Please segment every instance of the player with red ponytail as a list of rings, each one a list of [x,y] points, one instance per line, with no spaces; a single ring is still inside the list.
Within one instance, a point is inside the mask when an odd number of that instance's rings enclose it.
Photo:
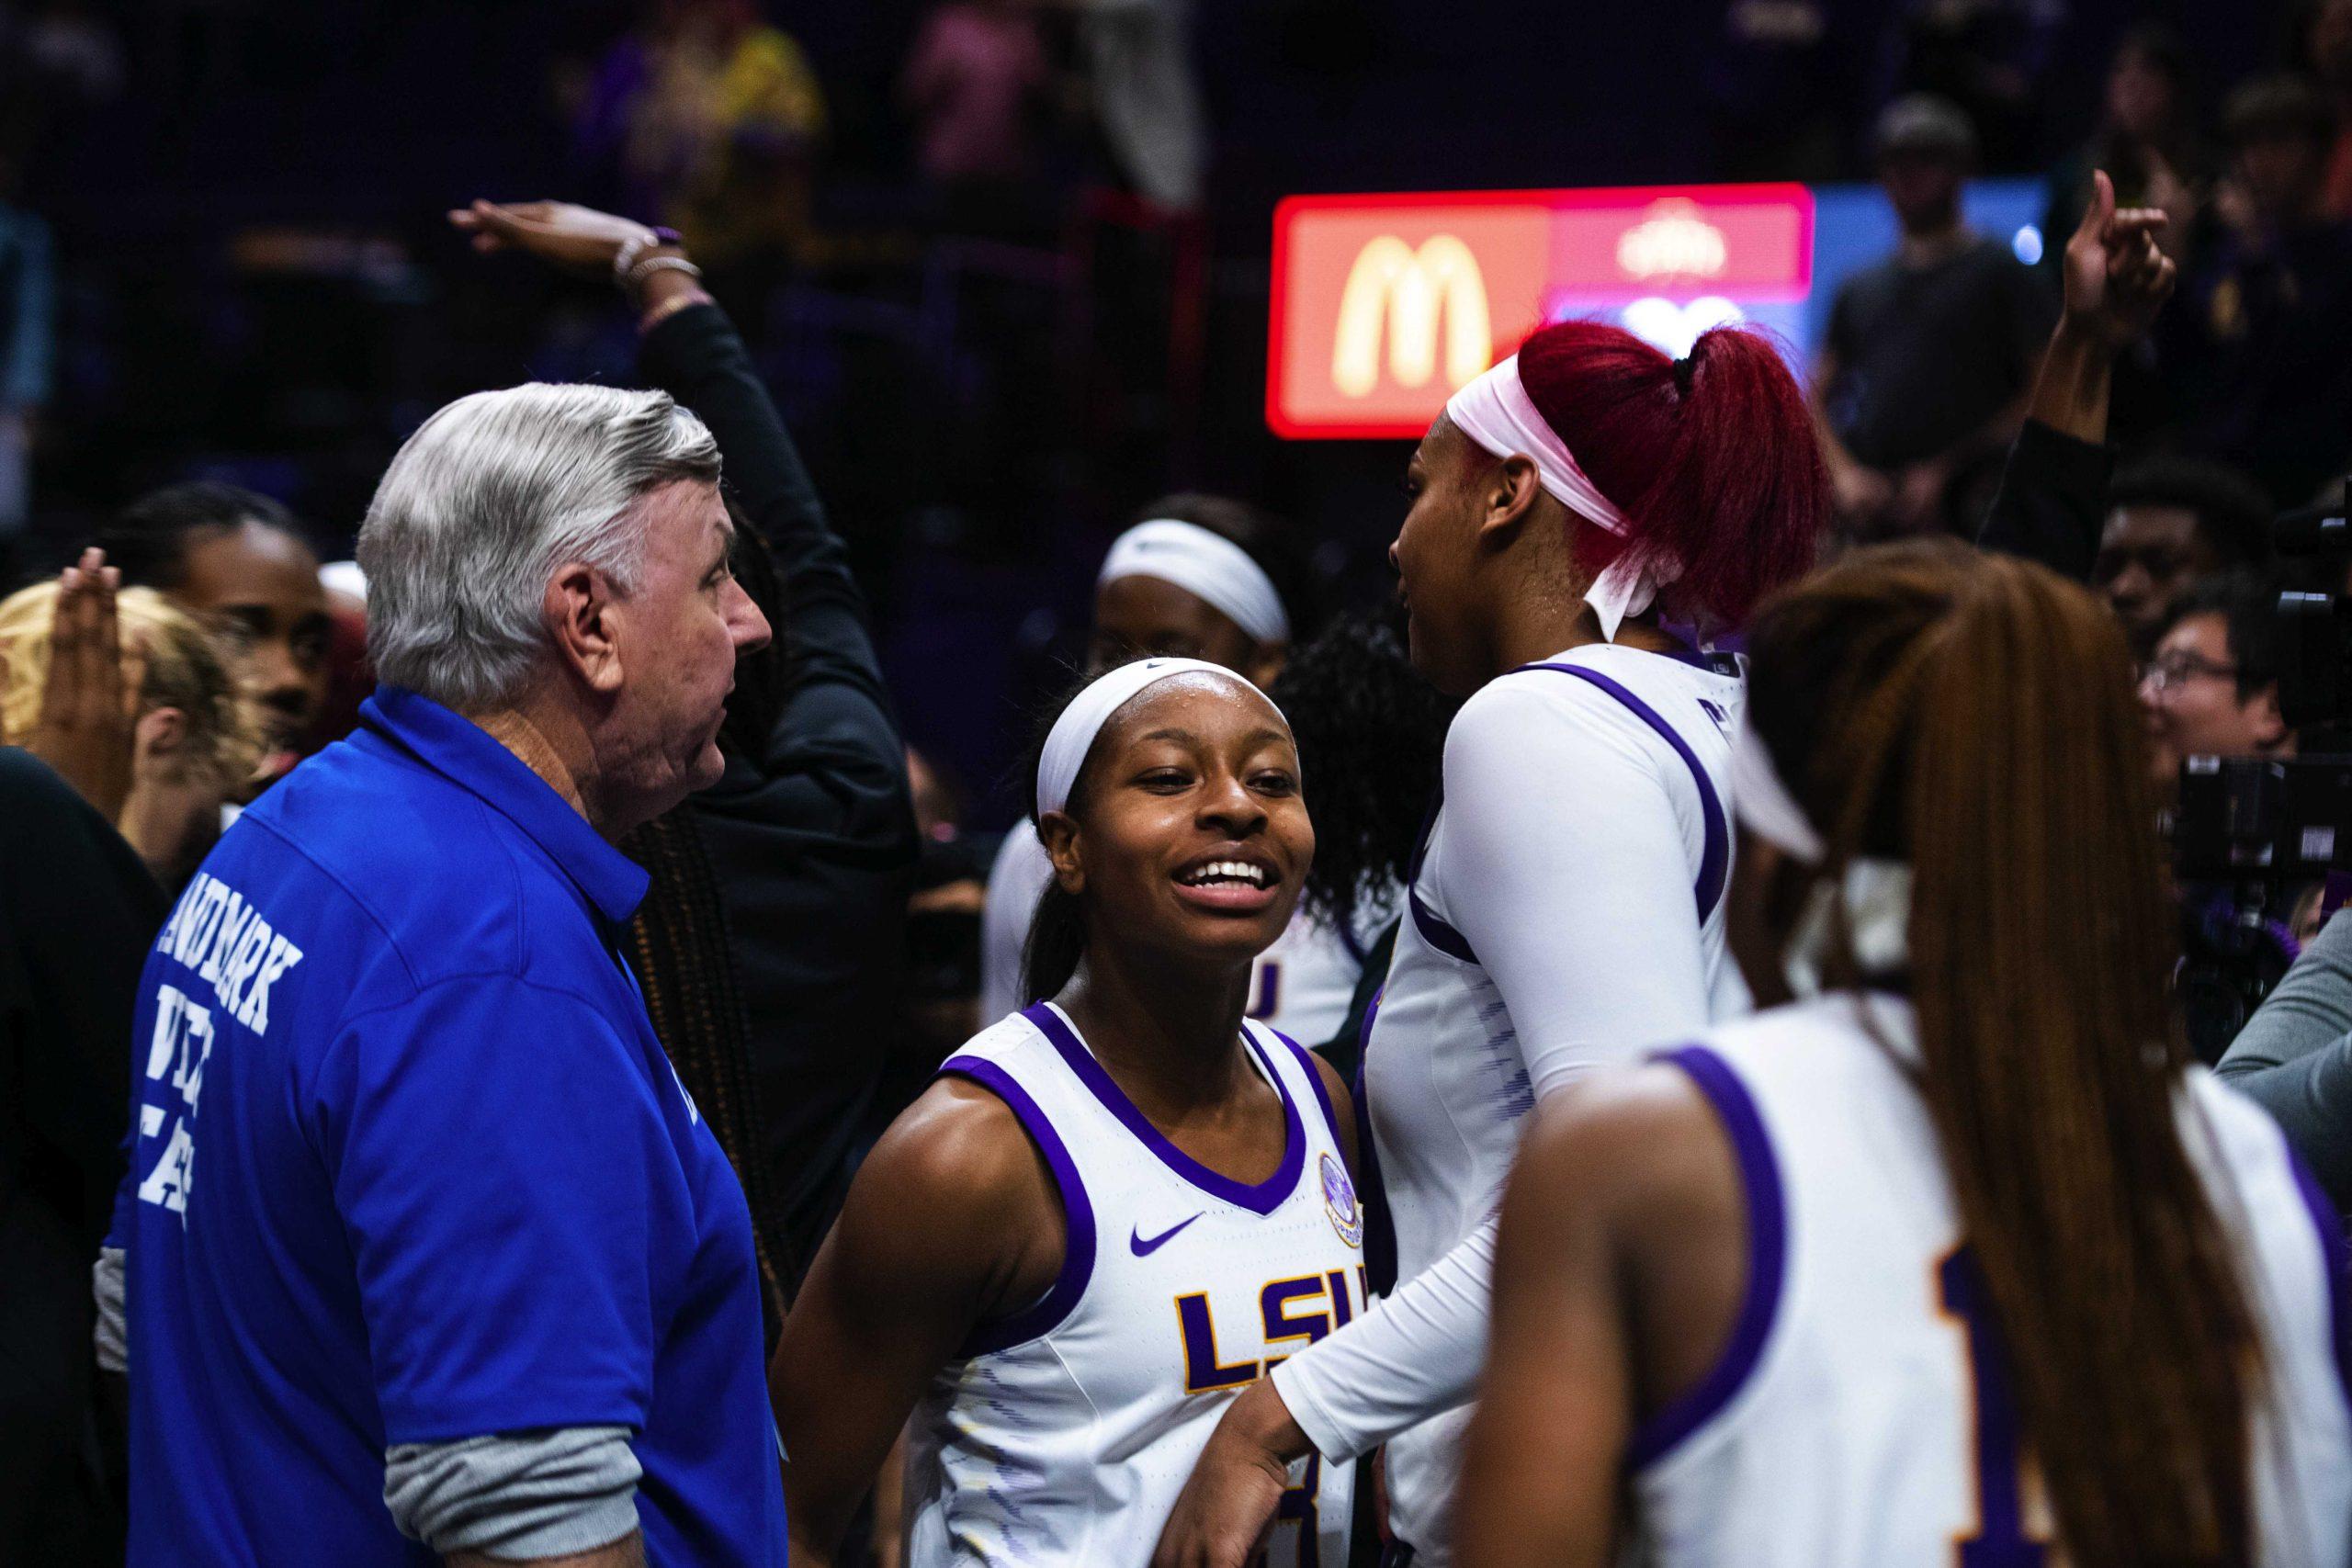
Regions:
[[[1580,1075],[1745,1010],[1747,998],[1725,950],[1723,893],[1730,864],[1730,743],[1747,696],[1739,661],[1711,648],[1768,592],[1804,573],[1830,513],[1830,488],[1801,390],[1769,340],[1735,328],[1709,332],[1679,361],[1614,326],[1572,321],[1538,331],[1519,353],[1458,390],[1409,460],[1410,508],[1390,554],[1401,575],[1415,663],[1435,685],[1466,699],[1447,736],[1442,794],[1414,866],[1406,919],[1369,1034],[1360,1087],[1394,1231],[1396,1278],[1380,1304],[1277,1364],[1234,1402],[1170,1516],[1155,1563],[1238,1568],[1275,1515],[1290,1462],[1312,1451],[1339,1464],[1385,1443],[1392,1563],[1441,1568],[1451,1561],[1451,1507],[1467,1407],[1486,1349],[1496,1204],[1529,1111]]]

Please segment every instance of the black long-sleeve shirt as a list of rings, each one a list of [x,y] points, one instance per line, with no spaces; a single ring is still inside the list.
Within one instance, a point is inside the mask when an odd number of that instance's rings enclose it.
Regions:
[[[723,779],[688,803],[718,883],[763,1121],[762,1151],[799,1267],[812,1256],[846,1189],[846,1155],[882,1072],[902,953],[904,917],[919,852],[902,745],[843,542],[831,530],[810,479],[732,323],[716,305],[680,310],[648,333],[639,351],[642,374],[701,417],[718,440],[734,502],[769,546],[784,582],[775,632],[787,655],[787,686],[780,710],[755,755],[729,754]]]
[[[133,1013],[141,965],[168,909],[167,897],[130,846],[67,783],[28,751],[0,746],[0,1554],[28,1562],[97,1561],[107,1533],[119,1560],[121,1520],[106,1520],[99,1458],[95,1440],[90,1279],[122,1169],[120,1145],[130,1101]]]
[[[1978,547],[2034,560],[2072,580],[2086,582],[2094,571],[2113,460],[2107,446],[2080,440],[2030,419],[2014,442],[2000,486],[1978,535]]]

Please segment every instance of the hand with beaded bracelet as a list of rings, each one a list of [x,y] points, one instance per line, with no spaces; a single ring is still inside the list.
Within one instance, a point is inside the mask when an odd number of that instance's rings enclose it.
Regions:
[[[613,278],[639,312],[640,331],[646,331],[677,311],[712,298],[700,287],[700,271],[686,258],[677,232],[572,204],[545,201],[502,205],[480,199],[448,213],[452,225],[470,235],[476,251],[489,254],[507,248],[525,252],[577,275]]]

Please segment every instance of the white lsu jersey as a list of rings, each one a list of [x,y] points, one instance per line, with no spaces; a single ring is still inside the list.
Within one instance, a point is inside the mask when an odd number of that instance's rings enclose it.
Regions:
[[[1302,908],[1253,964],[1246,1015],[1291,1038],[1317,1046],[1329,1041],[1345,1022],[1364,967],[1366,945],[1396,913],[1393,898],[1367,899],[1352,932],[1319,919]],[[1021,954],[1038,900],[1052,878],[1051,863],[1031,822],[1024,818],[1007,832],[988,880],[981,943],[981,1017],[1007,1015],[1019,1008]]]
[[[1773,1010],[1712,1032],[1702,1043],[1668,1053],[1712,1102],[1733,1145],[1747,1201],[1750,1263],[1746,1298],[1724,1359],[1696,1388],[1637,1429],[1630,1452],[1643,1560],[1664,1568],[1882,1568],[1888,1564],[2040,1565],[2051,1560],[2047,1511],[2018,1458],[2018,1435],[1996,1334],[1965,1247],[1927,1105],[1895,1058],[1917,1052],[1914,1017],[1905,1000],[1840,995]],[[2259,1556],[2265,1568],[2342,1568],[2352,1547],[2352,1434],[2339,1359],[2341,1230],[2267,1116],[2200,1068],[2190,1071],[2179,1100],[2184,1137],[2237,1252],[2266,1341],[2268,1397],[2252,1443]]]
[[[1369,1161],[1395,1230],[1396,1279],[1408,1281],[1454,1247],[1494,1212],[1537,1096],[1510,1008],[1476,951],[1452,922],[1464,913],[1449,903],[1495,895],[1458,876],[1447,891],[1445,805],[1433,813],[1408,883],[1408,911],[1367,1035],[1363,1069]],[[1642,893],[1656,900],[1695,898],[1709,1022],[1746,1010],[1747,992],[1727,955],[1723,903],[1733,846],[1728,802],[1729,739],[1745,701],[1745,680],[1730,659],[1674,658],[1599,645],[1505,675],[1490,686],[1544,705],[1544,723],[1643,757],[1656,784],[1643,798],[1619,803],[1563,795],[1552,807],[1559,812],[1656,811],[1661,798],[1670,806],[1682,851],[1673,886]],[[1422,1421],[1386,1442],[1385,1470],[1391,1529],[1416,1550],[1415,1562],[1442,1568],[1451,1561],[1452,1508],[1469,1406]],[[1629,1058],[1677,1025],[1645,1018],[1611,1026]],[[1523,758],[1497,760],[1523,770],[1514,788],[1540,795],[1547,778]],[[1607,991],[1623,990],[1623,976],[1589,982],[1593,1011],[1614,1006]],[[1516,922],[1542,935],[1548,920],[1522,913]],[[1630,919],[1632,912],[1615,905],[1587,918]]]
[[[1323,1081],[1304,1049],[1253,1022],[1243,1026],[1250,1055],[1284,1103],[1285,1152],[1272,1175],[1250,1186],[1194,1162],[1160,1134],[1099,1065],[1060,1010],[1043,1002],[983,1031],[941,1068],[985,1086],[1013,1110],[1046,1158],[1062,1198],[1068,1239],[1061,1275],[1040,1303],[979,1335],[939,1375],[910,1420],[907,1488],[912,1568],[1012,1563],[1095,1568],[1147,1565],[1178,1493],[1231,1397],[1283,1358],[1350,1321],[1363,1304],[1362,1216]],[[1279,1568],[1345,1568],[1353,1468],[1309,1459],[1295,1466],[1276,1518],[1268,1562]]]

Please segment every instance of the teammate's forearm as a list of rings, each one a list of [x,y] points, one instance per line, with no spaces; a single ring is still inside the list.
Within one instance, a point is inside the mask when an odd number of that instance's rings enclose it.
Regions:
[[[2040,367],[2027,412],[2030,418],[2063,434],[2093,445],[2103,445],[2107,438],[2112,375],[2112,353],[2092,330],[2062,318]]]

